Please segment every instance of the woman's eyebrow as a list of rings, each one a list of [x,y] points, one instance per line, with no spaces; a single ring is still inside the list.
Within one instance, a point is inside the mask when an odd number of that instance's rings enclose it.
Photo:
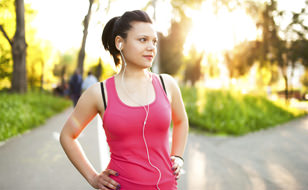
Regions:
[[[138,37],[144,37],[149,38],[153,38],[157,39],[157,36],[148,36],[150,35],[140,34],[142,35],[138,35]]]

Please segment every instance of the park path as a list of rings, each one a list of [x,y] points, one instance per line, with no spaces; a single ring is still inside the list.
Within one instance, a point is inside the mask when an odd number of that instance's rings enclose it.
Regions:
[[[275,190],[279,189],[294,190],[301,190],[308,189],[308,147],[308,115],[272,129],[249,134],[241,137],[216,137],[190,133],[185,154],[185,173],[178,182],[178,190]],[[92,189],[67,159],[58,141],[59,133],[66,119],[73,110],[70,108],[48,120],[44,125],[22,135],[15,137],[0,145],[0,190],[7,190],[78,190],[88,190]],[[104,141],[103,130],[98,128],[101,122],[95,118],[80,136],[79,141],[92,164],[99,172],[108,162],[108,149]]]

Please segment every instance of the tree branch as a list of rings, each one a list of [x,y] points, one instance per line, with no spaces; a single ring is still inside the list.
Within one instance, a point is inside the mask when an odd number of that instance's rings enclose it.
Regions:
[[[4,36],[8,41],[11,46],[12,46],[12,42],[9,38],[2,25],[0,25],[0,29]]]

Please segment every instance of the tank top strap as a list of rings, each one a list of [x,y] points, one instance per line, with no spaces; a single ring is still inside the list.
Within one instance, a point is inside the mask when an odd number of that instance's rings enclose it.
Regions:
[[[153,83],[156,93],[157,97],[159,100],[163,99],[167,100],[168,103],[169,101],[167,97],[166,92],[165,92],[161,82],[158,75],[153,73],[152,75],[154,76],[153,79],[154,80]]]
[[[106,80],[106,84],[107,98],[107,108],[111,106],[117,101],[116,98],[117,95],[116,92],[114,78],[114,76],[111,77]]]

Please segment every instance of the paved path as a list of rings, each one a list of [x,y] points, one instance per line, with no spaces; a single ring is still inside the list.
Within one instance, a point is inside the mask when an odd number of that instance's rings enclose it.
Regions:
[[[179,181],[179,190],[269,190],[283,189],[300,190],[308,189],[308,147],[308,116],[306,116],[281,126],[241,137],[212,137],[190,133],[185,156],[185,173]],[[70,163],[64,153],[58,141],[59,132],[72,109],[69,109],[47,121],[44,125],[18,137],[13,138],[0,146],[0,190],[7,190],[71,190],[88,190],[92,189]],[[80,137],[80,142],[89,159],[99,172],[108,162],[108,150],[102,136],[102,129],[98,130],[99,121],[95,119],[89,125]]]

